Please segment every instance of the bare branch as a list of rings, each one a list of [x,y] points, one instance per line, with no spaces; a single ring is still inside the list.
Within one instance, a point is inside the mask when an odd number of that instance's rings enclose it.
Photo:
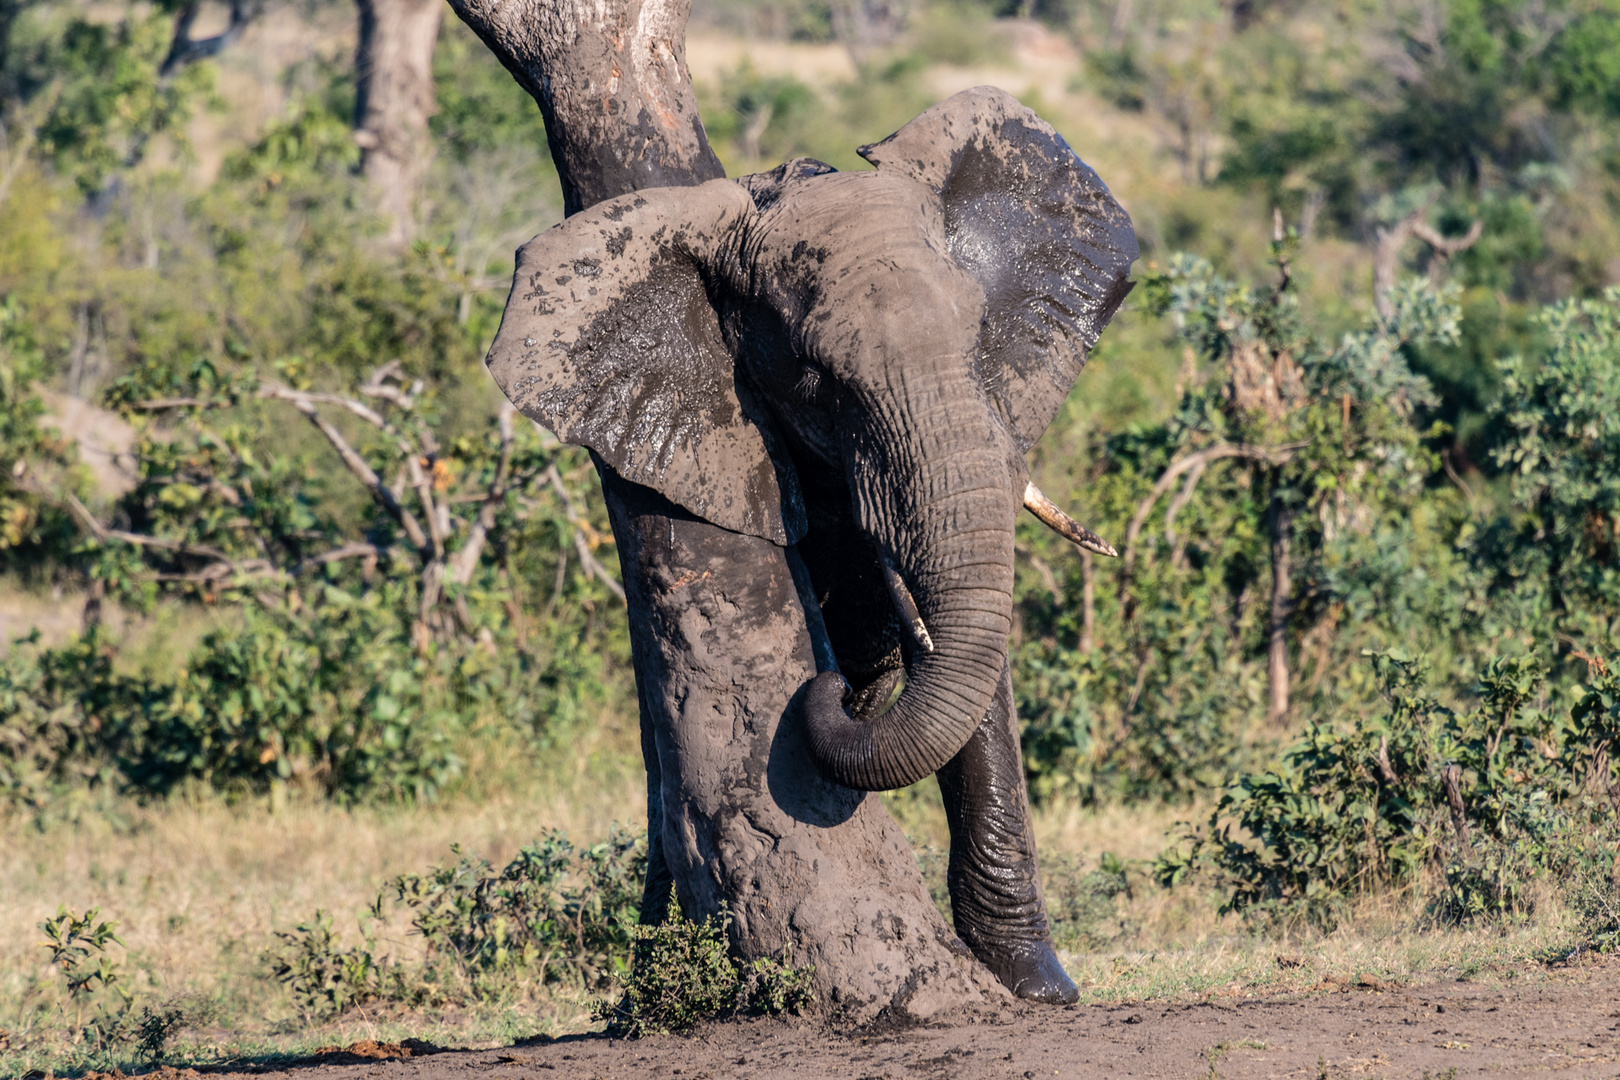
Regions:
[[[495,474],[464,545],[450,561],[449,578],[454,584],[465,585],[470,581],[479,561],[489,532],[494,526],[499,507],[505,496],[514,438],[513,419],[516,411],[509,401],[503,400],[497,415],[497,423],[501,441],[501,452]]]
[[[1446,238],[1422,220],[1413,226],[1412,233],[1431,247],[1437,255],[1444,259],[1448,259],[1470,248],[1481,238],[1483,231],[1483,220],[1475,219],[1471,224],[1469,229],[1462,237]]]
[[[265,383],[258,389],[258,396],[266,399],[287,401],[301,408],[321,404],[331,404],[343,408],[388,434],[400,437],[396,429],[381,415],[361,402],[338,394],[294,390],[281,384]],[[402,441],[401,448],[406,448]]]
[[[1399,783],[1398,777],[1393,768],[1389,753],[1387,736],[1380,734],[1377,760],[1381,776],[1387,786],[1394,787]]]
[[[622,603],[626,598],[622,585],[614,579],[592,553],[583,532],[576,524],[573,533],[576,553],[588,577],[597,577]],[[584,520],[554,463],[547,468],[544,476],[563,504],[565,512],[572,522]]]
[[[188,0],[177,13],[171,46],[159,70],[159,78],[167,78],[176,70],[191,63],[214,56],[234,42],[246,28],[262,12],[262,3],[254,0],[232,0],[230,7],[230,20],[226,29],[218,35],[202,39],[191,39],[190,32],[201,5],[199,0]]]
[[[1391,227],[1377,227],[1374,269],[1374,303],[1379,318],[1387,320],[1395,315],[1390,295],[1394,287],[1400,252],[1410,238],[1416,237],[1428,244],[1442,263],[1473,246],[1482,236],[1484,226],[1482,219],[1475,219],[1462,237],[1446,238],[1426,222],[1426,218],[1435,201],[1436,196],[1431,196]]]
[[[214,401],[192,397],[174,397],[170,398],[149,399],[128,403],[128,408],[143,411],[160,411],[179,408],[225,408],[231,403],[223,401]]]
[[[1160,477],[1151,492],[1139,505],[1127,529],[1124,543],[1125,551],[1121,575],[1128,581],[1134,569],[1137,552],[1136,541],[1152,509],[1180,476],[1192,470],[1198,470],[1199,476],[1210,463],[1229,458],[1240,458],[1265,462],[1276,465],[1288,462],[1293,452],[1309,444],[1301,442],[1273,447],[1256,447],[1233,444],[1221,444],[1190,454],[1171,463]],[[1190,498],[1191,490],[1185,493]]]
[[[1394,287],[1400,252],[1418,224],[1424,220],[1435,199],[1431,197],[1407,214],[1399,222],[1387,228],[1380,226],[1375,229],[1376,243],[1373,286],[1375,309],[1380,319],[1389,319],[1395,314],[1390,295]]]
[[[287,397],[290,402],[316,426],[332,445],[351,472],[355,475],[390,516],[403,528],[413,545],[424,554],[432,550],[429,541],[414,515],[400,503],[393,491],[377,475],[336,429],[320,416],[313,402],[294,397]]]
[[[380,558],[386,555],[389,549],[367,542],[352,542],[307,558],[302,562],[314,565],[321,565],[352,558]]]
[[[1174,519],[1189,501],[1207,466],[1207,462],[1202,462],[1189,470],[1180,490],[1167,507],[1165,518],[1165,541],[1172,550],[1171,564],[1180,567],[1184,560],[1184,544],[1180,543],[1174,531]]]

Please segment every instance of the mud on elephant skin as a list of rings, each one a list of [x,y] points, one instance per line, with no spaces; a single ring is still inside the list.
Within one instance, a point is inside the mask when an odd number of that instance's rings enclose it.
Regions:
[[[939,772],[953,831],[951,888],[961,937],[1014,992],[1039,999],[1070,1000],[1076,991],[1056,963],[1038,883],[1008,677],[1015,513],[1026,504],[1085,546],[1107,549],[1030,487],[1023,456],[1057,412],[1102,330],[1126,294],[1137,247],[1127,214],[1055,131],[1004,91],[978,87],[931,108],[887,140],[860,150],[877,169],[845,174],[804,158],[757,176],[639,192],[596,204],[521,248],[514,289],[488,365],[513,404],[566,440],[587,446],[620,475],[721,527],[798,548],[820,601],[839,670],[820,673],[803,694],[803,719],[817,766],[829,780],[861,791],[899,788]]]

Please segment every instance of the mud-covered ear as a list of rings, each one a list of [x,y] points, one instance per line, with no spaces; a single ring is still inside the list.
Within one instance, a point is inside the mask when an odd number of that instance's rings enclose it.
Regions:
[[[597,204],[534,238],[519,250],[513,289],[487,362],[492,376],[516,407],[566,441],[589,447],[625,478],[655,489],[680,506],[717,525],[785,544],[796,542],[805,530],[802,498],[785,456],[770,454],[772,437],[759,412],[740,401],[732,361],[705,286],[704,269],[722,255],[740,223],[756,211],[746,190],[722,179],[694,187],[649,190]]]
[[[926,111],[883,142],[860,148],[859,153],[883,171],[896,172],[931,186],[943,199],[950,253],[983,287],[987,306],[981,333],[979,375],[1021,448],[1028,449],[1040,436],[1063,403],[1090,350],[1132,286],[1126,277],[1139,249],[1129,217],[1097,176],[1052,127],[1004,91],[980,86],[958,94]]]

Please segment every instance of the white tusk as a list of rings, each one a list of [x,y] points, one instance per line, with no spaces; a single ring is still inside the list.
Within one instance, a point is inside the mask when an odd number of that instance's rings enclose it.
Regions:
[[[1024,495],[1024,506],[1045,524],[1064,537],[1083,549],[1110,557],[1118,557],[1118,552],[1108,543],[1074,520],[1061,510],[1032,483],[1027,483]]]
[[[929,633],[921,617],[914,600],[898,572],[886,560],[883,564],[885,580],[893,600],[907,624],[918,646],[925,652],[934,652],[934,646]]]

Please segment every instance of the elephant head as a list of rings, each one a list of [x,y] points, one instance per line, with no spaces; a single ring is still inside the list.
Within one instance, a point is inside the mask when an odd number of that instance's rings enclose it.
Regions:
[[[1006,661],[1012,602],[1013,525],[1027,486],[1023,456],[1056,414],[1099,334],[1131,287],[1126,278],[1138,250],[1128,217],[1103,184],[1052,128],[1003,91],[978,87],[931,108],[886,140],[859,151],[877,169],[845,174],[804,158],[758,176],[640,192],[598,204],[540,235],[520,250],[513,292],[487,363],[515,406],[566,440],[587,446],[620,473],[712,523],[789,545],[805,536],[805,489],[842,498],[867,548],[848,557],[878,561],[894,603],[917,635],[906,688],[888,711],[866,723],[845,711],[843,680],[834,672],[816,677],[804,701],[811,746],[825,775],[852,788],[902,787],[936,771],[965,745],[985,714]]]

